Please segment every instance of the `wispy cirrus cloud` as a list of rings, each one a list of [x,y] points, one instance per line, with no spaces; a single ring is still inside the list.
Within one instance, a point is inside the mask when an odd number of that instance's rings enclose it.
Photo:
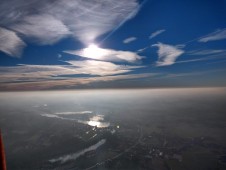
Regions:
[[[84,75],[101,76],[105,76],[116,75],[131,72],[137,69],[144,67],[145,66],[131,66],[119,65],[109,62],[91,60],[87,60],[79,61],[72,60],[70,61],[64,61],[69,65],[28,65],[8,66],[0,67],[0,73],[1,71],[2,75],[0,78],[0,83],[21,82],[29,82],[33,81],[36,82],[40,82],[50,80],[61,80],[66,79],[69,77],[67,76],[75,77],[75,75]]]
[[[2,74],[2,76],[0,78],[0,83],[4,83],[23,82],[38,81],[40,82],[52,79],[54,79],[54,76],[63,75],[69,75],[79,73],[69,68],[66,67],[68,66],[60,65],[18,65],[16,66],[5,66],[0,67],[0,71]]]
[[[131,37],[127,38],[124,40],[123,41],[124,44],[127,44],[132,42],[136,40],[138,38],[134,37]]]
[[[99,36],[116,28],[121,25],[126,21],[130,19],[135,16],[139,9],[140,5],[136,0],[122,0],[120,1],[116,0],[96,1],[70,0],[66,2],[62,0],[58,0],[57,3],[54,3],[54,6],[49,6],[48,13],[62,20],[70,29],[73,33],[75,37],[85,44],[90,44]]]
[[[195,62],[206,61],[213,60],[217,60],[217,63],[223,62],[222,59],[226,58],[226,50],[219,50],[211,49],[208,49],[204,50],[195,50],[186,52],[186,54],[193,56],[202,56],[198,58],[194,58],[185,60],[176,61],[175,64],[186,63]]]
[[[65,37],[71,36],[86,45],[94,42],[97,37],[117,28],[125,22],[135,16],[141,5],[135,0],[115,0],[95,1],[73,0],[54,0],[56,1],[48,0],[44,1],[32,0],[28,1],[24,0],[8,0],[1,2],[0,11],[0,26],[14,30],[15,34],[19,33],[37,43],[42,45],[55,43]],[[15,56],[14,52],[7,50],[3,50],[8,54]],[[14,44],[18,43],[18,40],[14,38]]]
[[[120,74],[130,72],[133,70],[131,69],[141,68],[145,66],[132,66],[118,65],[110,62],[100,61],[90,60],[78,61],[72,60],[74,61],[67,61],[67,62],[76,67],[76,71],[77,71],[81,74],[97,75],[102,76]]]
[[[165,29],[160,29],[162,30],[158,30],[152,33],[149,37],[149,39],[151,39],[157,36],[166,31]]]
[[[164,66],[173,65],[178,57],[184,53],[184,51],[180,49],[176,46],[160,43],[157,44],[151,45],[155,47],[155,46],[159,48],[158,51],[158,61],[156,63],[157,66]]]
[[[117,50],[109,49],[105,49],[97,47],[93,47],[96,49],[91,49],[92,51],[90,51],[89,53],[90,48],[80,49],[82,50],[68,51],[63,51],[66,53],[79,56],[82,57],[98,60],[109,61],[115,62],[124,61],[131,63],[135,63],[140,61],[145,56],[141,56],[134,52],[126,51]],[[96,53],[92,52],[93,51],[95,51],[95,52]]]
[[[212,49],[208,49],[206,50],[198,50],[188,51],[187,54],[192,55],[209,55],[222,54],[226,54],[226,50],[220,50]]]
[[[205,57],[192,59],[184,60],[176,61],[175,64],[184,63],[197,62],[204,61],[213,60],[217,60],[217,62],[221,62],[222,60],[222,59],[226,58],[226,53],[222,53],[218,54],[213,54],[206,57],[205,55]]]
[[[141,53],[145,51],[146,49],[151,48],[149,46],[147,47],[145,47],[137,50],[137,53]]]
[[[20,57],[21,54],[24,47],[26,46],[24,42],[18,37],[16,33],[10,30],[3,28],[0,27],[0,51],[1,51],[9,55],[9,56],[16,57]]]
[[[108,82],[112,81],[123,80],[138,79],[152,77],[157,75],[154,73],[141,73],[143,74],[139,74],[119,75],[108,76],[94,77],[79,77],[75,78],[73,77],[67,78],[69,77],[59,78],[51,78],[41,81],[37,80],[37,81],[34,80],[30,81],[14,82],[10,82],[0,83],[0,90],[35,90],[54,89],[76,88],[77,86],[86,85],[97,82]]]
[[[218,30],[205,36],[200,38],[198,41],[201,42],[206,43],[204,42],[214,41],[226,39],[226,29],[221,29],[219,30]]]
[[[213,69],[215,70],[200,71],[191,72],[177,73],[169,73],[165,75],[162,77],[160,78],[174,78],[181,77],[194,76],[198,76],[207,74],[212,73],[219,72],[223,72],[226,70],[224,69]]]
[[[44,14],[40,14],[38,15],[34,15],[26,17],[19,22],[21,23],[15,24],[11,27],[14,31],[15,31],[21,34],[22,34],[28,38],[32,41],[42,45],[51,44],[53,44],[57,42],[63,38],[66,37],[71,34],[71,33],[65,25],[59,20],[50,15]]]

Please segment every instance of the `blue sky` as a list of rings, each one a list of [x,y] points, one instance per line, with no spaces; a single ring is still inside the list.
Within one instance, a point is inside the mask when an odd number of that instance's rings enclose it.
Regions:
[[[2,0],[0,6],[0,90],[6,91],[11,90],[32,90],[98,88],[136,88],[159,87],[193,87],[226,86],[226,0],[147,0],[142,1],[130,0],[112,0],[100,1],[92,0],[88,1],[72,0],[65,1],[61,0],[52,1],[24,0]]]

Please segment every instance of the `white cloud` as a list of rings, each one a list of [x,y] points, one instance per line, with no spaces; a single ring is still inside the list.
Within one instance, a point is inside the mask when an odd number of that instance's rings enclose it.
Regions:
[[[226,50],[219,50],[209,49],[207,50],[196,50],[187,52],[187,54],[192,55],[208,55],[221,54],[225,54],[226,52]]]
[[[134,41],[138,38],[134,37],[128,37],[130,38],[125,38],[127,39],[123,40],[123,44],[124,42],[126,44]]]
[[[219,54],[211,55],[207,57],[198,58],[187,60],[183,60],[175,62],[175,64],[182,63],[194,62],[203,61],[212,60],[216,60],[216,59],[221,61],[221,59],[226,57],[226,56],[225,52],[222,56],[222,54]]]
[[[119,75],[108,76],[96,77],[78,77],[74,78],[72,77],[61,77],[55,78],[49,77],[44,80],[40,81],[39,79],[34,79],[34,77],[31,81],[29,78],[24,78],[22,82],[12,82],[16,79],[12,79],[8,78],[5,82],[6,83],[0,83],[0,89],[3,90],[41,90],[45,89],[64,88],[75,87],[81,85],[86,85],[91,83],[100,82],[105,82],[121,80],[129,80],[152,77],[158,75],[155,73],[142,73],[144,74],[139,74]],[[37,73],[39,72],[31,74],[35,77]],[[23,76],[19,75],[17,76],[19,76],[23,78]],[[0,77],[1,80],[3,78],[1,77]]]
[[[53,44],[57,42],[61,39],[69,35],[71,33],[70,32],[66,26],[59,20],[58,20],[55,18],[53,16],[44,14],[45,15],[34,15],[26,17],[18,24],[16,24],[10,27],[13,29],[13,30],[26,36],[32,40],[33,41],[43,45],[49,44]]]
[[[75,0],[47,0],[43,1],[35,0],[29,0],[29,2],[25,0],[8,0],[1,2],[0,10],[0,25],[12,28],[25,35],[34,38],[38,43],[45,44],[50,44],[54,43],[68,35],[70,30],[71,35],[86,45],[94,42],[97,37],[106,33],[112,30],[115,30],[128,20],[135,16],[138,11],[140,6],[137,0],[111,0],[99,1],[91,0],[93,1]]]
[[[97,60],[110,61],[124,61],[132,63],[135,63],[139,61],[144,57],[139,55],[136,53],[128,51],[119,51],[111,49],[105,49],[97,47],[93,52],[91,50],[89,53],[89,48],[81,49],[82,50],[68,51],[63,51],[66,53],[74,55],[77,55],[81,57],[89,58]]]
[[[20,57],[22,50],[26,45],[17,35],[16,33],[10,30],[3,28],[0,27],[0,51],[1,51],[13,57]]]
[[[117,65],[113,63],[109,62],[100,61],[90,60],[78,61],[72,60],[74,61],[66,61],[72,65],[77,67],[76,70],[77,71],[81,74],[97,75],[102,76],[120,74],[129,72],[133,71],[131,69],[143,67],[144,66],[131,66]]]
[[[149,39],[151,39],[155,37],[164,32],[166,31],[163,29],[161,30],[157,30],[157,31],[152,33],[149,37]]]
[[[150,47],[148,46],[137,50],[137,53],[141,53],[148,49]]]
[[[210,60],[215,58],[209,57],[202,57],[204,58],[199,58],[187,60],[184,60],[175,62],[175,64],[182,63],[196,62],[201,61]]]
[[[203,37],[198,40],[199,42],[203,42],[214,41],[226,39],[226,29],[220,29],[222,30],[218,30]]]
[[[62,0],[55,3],[54,7],[50,6],[48,12],[52,15],[56,15],[56,17],[61,19],[70,29],[74,34],[74,36],[82,42],[82,43],[87,44],[93,43],[94,40],[99,36],[118,27],[127,20],[131,18],[136,14],[139,9],[139,3],[135,0],[119,0],[121,1],[116,0],[112,1],[113,0],[101,1],[89,1],[79,0],[75,1],[70,0],[66,2]]]
[[[52,79],[54,79],[55,76],[62,75],[66,75],[77,74],[79,73],[74,70],[66,67],[67,66],[53,65],[21,65],[17,66],[8,66],[0,67],[0,71],[2,74],[2,76],[0,78],[0,83],[13,82],[21,82],[28,81],[26,82],[33,81],[44,81]]]
[[[145,66],[131,66],[119,65],[108,62],[99,61],[91,60],[76,61],[72,60],[73,61],[68,61],[66,62],[70,65],[24,65],[5,67],[7,66],[1,67],[0,66],[0,71],[2,74],[0,78],[0,83],[15,82],[43,82],[51,80],[61,80],[69,78],[66,76],[71,75],[86,74],[96,76],[105,76],[114,75],[131,72],[132,71],[136,69],[144,67]]]
[[[158,66],[165,66],[174,64],[177,58],[184,53],[184,51],[180,49],[179,49],[175,46],[159,43],[154,45],[152,45],[157,47],[159,48],[158,51],[158,60],[156,64]]]

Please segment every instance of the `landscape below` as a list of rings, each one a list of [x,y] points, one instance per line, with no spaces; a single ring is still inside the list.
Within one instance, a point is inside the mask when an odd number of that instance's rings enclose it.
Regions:
[[[4,92],[0,94],[0,124],[4,140],[7,160],[7,166],[9,170],[32,170],[40,169],[45,170],[62,169],[143,169],[164,170],[173,169],[175,170],[226,169],[226,138],[225,134],[226,126],[226,109],[225,105],[226,97],[226,88],[175,88],[173,89],[147,89],[101,90],[62,91],[28,92]]]

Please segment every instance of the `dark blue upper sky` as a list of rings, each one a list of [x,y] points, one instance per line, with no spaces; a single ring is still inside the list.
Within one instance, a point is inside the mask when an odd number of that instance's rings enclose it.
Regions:
[[[29,90],[52,89],[99,88],[164,87],[226,86],[226,0],[148,0],[144,1],[128,0],[87,1],[79,0],[70,0],[66,1],[60,0],[53,1],[49,0],[42,1],[34,0],[1,0],[0,9],[0,90]]]

